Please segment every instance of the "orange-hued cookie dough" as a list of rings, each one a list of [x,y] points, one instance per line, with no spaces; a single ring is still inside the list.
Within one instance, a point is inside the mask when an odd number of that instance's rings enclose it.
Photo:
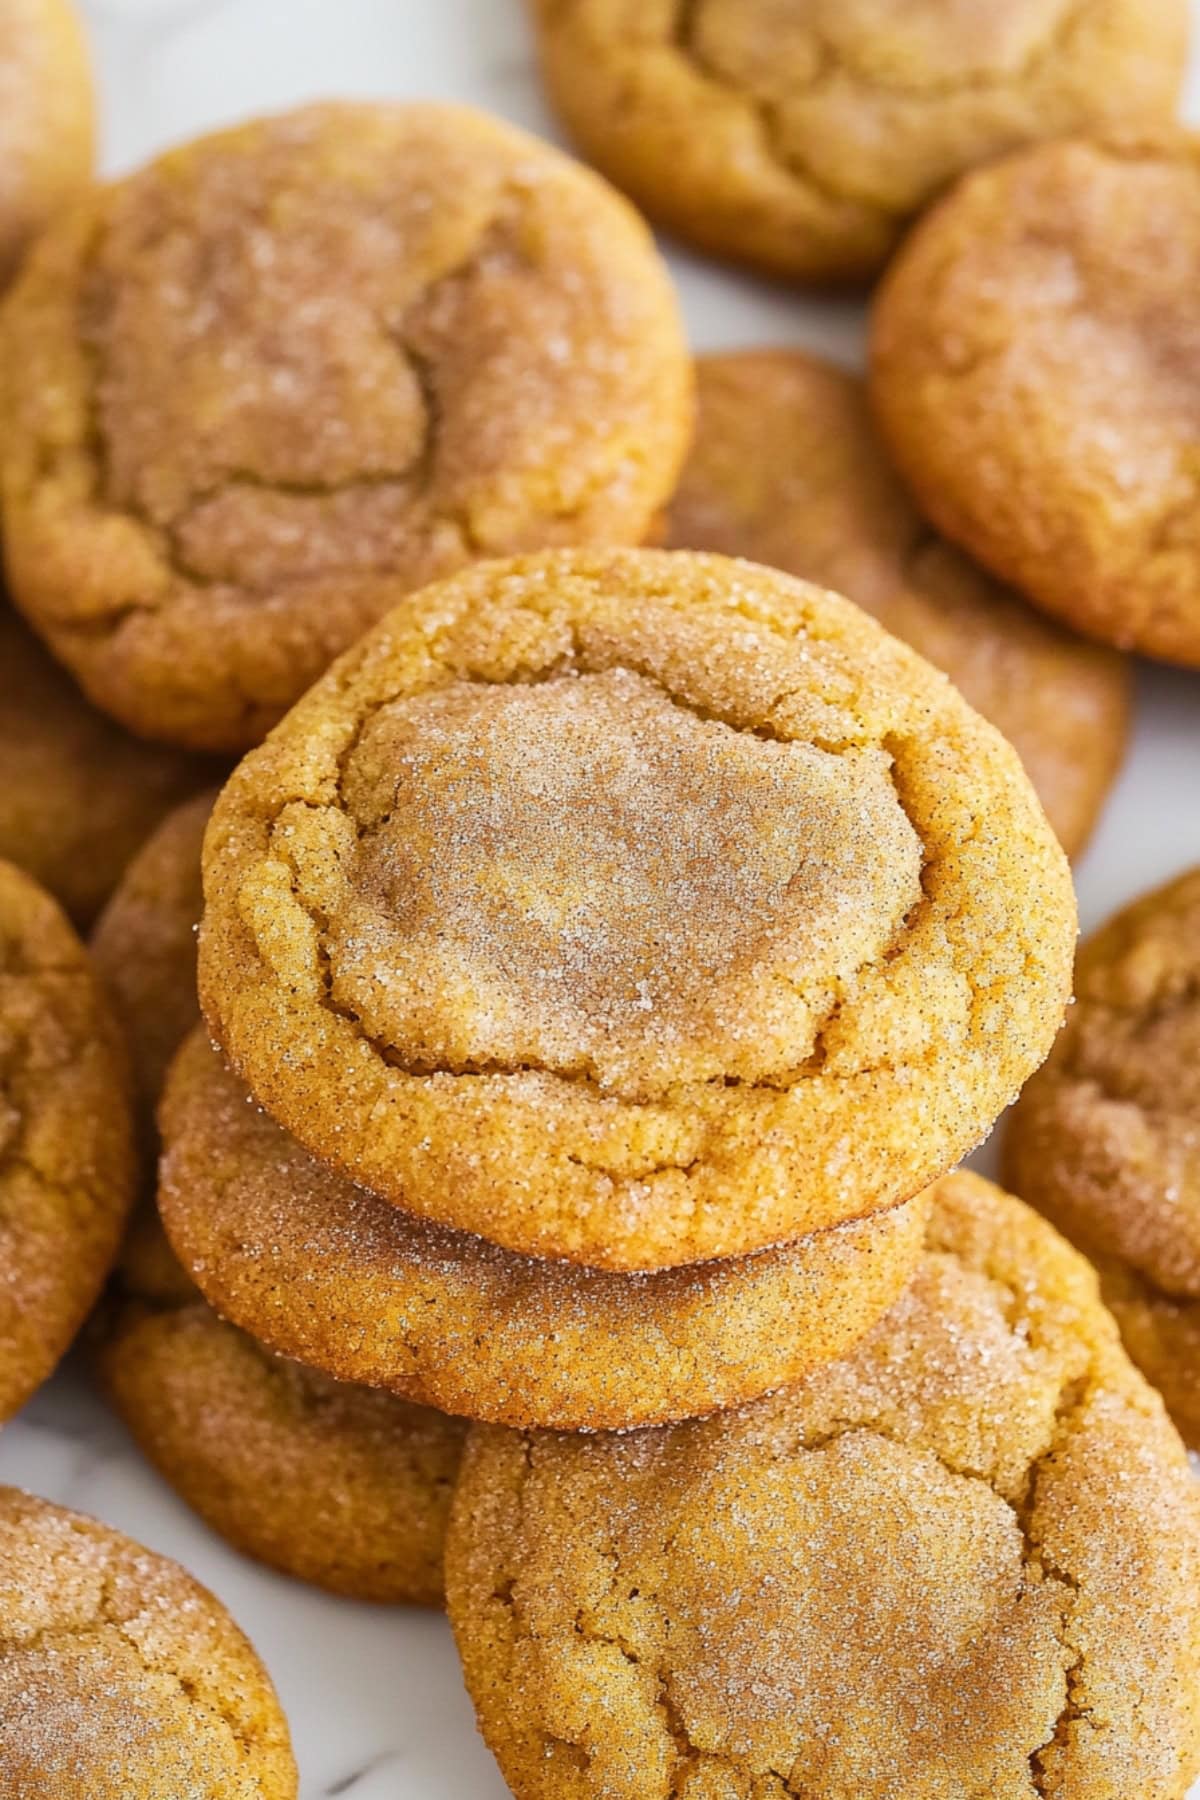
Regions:
[[[1187,1440],[1200,1447],[1200,1025],[1200,869],[1193,869],[1125,908],[1082,946],[1077,960],[1075,1005],[1045,1067],[1030,1081],[1012,1115],[1005,1144],[1006,1172],[1013,1186],[1098,1262],[1105,1296],[1119,1320],[1129,1352],[1164,1396]]]
[[[0,1792],[25,1800],[294,1800],[298,1784],[287,1729],[274,1689],[252,1647],[217,1600],[180,1567],[97,1522],[10,1487],[0,1490]]]
[[[260,1102],[312,1152],[406,1209],[524,1253],[631,1271],[745,1253],[904,1201],[975,1143],[1050,1047],[1068,990],[1075,910],[1067,866],[1013,751],[932,668],[849,603],[778,573],[717,557],[617,550],[561,553],[480,566],[401,605],[320,681],[222,791],[207,835],[199,992],[211,1028]]]
[[[1129,679],[1123,660],[1044,619],[928,529],[885,459],[859,379],[800,350],[768,349],[704,356],[697,361],[699,416],[696,439],[669,514],[667,541],[675,546],[748,557],[843,592],[950,676],[963,695],[1014,744],[1068,855],[1077,854],[1086,843],[1124,753],[1129,723]]]
[[[174,1260],[153,1215],[144,1215],[131,1233],[97,1351],[105,1388],[139,1445],[165,1478],[202,1517],[239,1549],[283,1571],[339,1594],[375,1601],[441,1604],[444,1531],[465,1428],[464,1422],[364,1386],[341,1382],[271,1353],[213,1311]]]
[[[91,954],[126,1033],[141,1108],[148,1117],[158,1102],[170,1060],[200,1015],[196,989],[196,933],[202,909],[201,852],[204,833],[216,794],[209,790],[170,812],[129,864],[96,925],[91,942]]]
[[[203,138],[98,191],[45,235],[12,291],[2,336],[9,404],[0,455],[7,562],[15,600],[97,703],[139,733],[208,749],[239,749],[256,742],[312,680],[402,593],[479,557],[559,543],[639,541],[674,484],[690,428],[690,374],[673,292],[646,228],[618,194],[555,150],[488,116],[452,106],[315,105]]]
[[[76,13],[67,0],[0,0],[0,290],[8,282],[29,239],[86,186],[92,170],[94,129],[92,87],[87,55]]]
[[[133,1193],[135,1174],[131,1111],[122,1053],[86,954],[59,908],[29,877],[8,863],[0,863],[0,1421],[11,1415],[52,1372],[96,1299],[115,1255]]]
[[[797,1379],[854,1344],[896,1299],[920,1255],[926,1203],[921,1197],[889,1212],[745,1258],[633,1277],[520,1257],[476,1237],[423,1223],[357,1188],[310,1157],[261,1111],[197,1032],[184,1047],[170,1077],[162,1112],[164,1145],[159,1202],[173,1246],[215,1308],[273,1349],[350,1382],[364,1382],[454,1413],[508,1423],[595,1429],[622,1427],[707,1412]]]
[[[0,856],[24,868],[55,895],[79,926],[86,926],[107,898],[130,858],[167,810],[213,774],[200,758],[131,738],[90,704],[0,597]]]
[[[1200,513],[1195,474],[1200,462],[1200,359],[1196,352],[1194,296],[1200,271],[1200,152],[1197,138],[1179,135],[1066,141],[1035,148],[969,176],[918,225],[896,259],[879,294],[872,325],[872,400],[893,454],[933,523],[1047,611],[1104,642],[1200,668]]]
[[[476,1428],[469,1437],[445,1552],[449,1610],[481,1726],[518,1800],[707,1800],[728,1795],[815,1800],[1039,1800],[1180,1800],[1200,1763],[1200,1508],[1183,1450],[1158,1400],[1126,1360],[1087,1265],[1032,1212],[977,1178],[959,1174],[938,1184],[924,1263],[903,1298],[856,1350],[791,1391],[703,1423],[596,1438]]]
[[[559,112],[588,156],[662,222],[711,253],[742,259],[774,274],[826,281],[868,277],[882,264],[910,216],[964,169],[1026,142],[1121,120],[1164,123],[1175,111],[1187,53],[1187,0],[904,0],[530,0],[546,83]]]

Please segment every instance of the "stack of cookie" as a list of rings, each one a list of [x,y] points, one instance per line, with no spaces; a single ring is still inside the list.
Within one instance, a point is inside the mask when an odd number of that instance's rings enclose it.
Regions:
[[[935,1791],[949,1741],[954,1780],[1090,1783],[1142,1777],[1145,1716],[1165,1767],[1195,1756],[1197,1508],[1178,1441],[1123,1355],[1085,1264],[1014,1199],[950,1168],[1045,1053],[1065,998],[1074,919],[1065,861],[1013,753],[928,665],[832,594],[718,556],[572,551],[481,566],[398,604],[236,769],[205,826],[207,799],[174,817],[133,867],[95,939],[126,1011],[188,1025],[190,935],[204,834],[200,991],[216,1046],[194,1029],[166,1078],[159,1209],[185,1276],[148,1224],[132,1240],[104,1364],[116,1401],[155,1461],[219,1530],[276,1565],[351,1594],[431,1600],[440,1596],[443,1537],[451,1613],[483,1728],[517,1794],[644,1793],[647,1773],[681,1793],[719,1768],[798,1768],[797,1783],[857,1792],[882,1755]],[[1076,1724],[1105,1695],[1106,1732]]]

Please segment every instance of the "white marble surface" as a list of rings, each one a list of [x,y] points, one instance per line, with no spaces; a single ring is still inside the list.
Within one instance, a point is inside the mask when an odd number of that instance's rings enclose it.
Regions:
[[[506,1790],[474,1732],[448,1630],[438,1618],[336,1602],[244,1562],[201,1526],[142,1463],[122,1432],[89,1391],[85,1372],[69,1367],[0,1436],[0,1478],[89,1511],[181,1561],[222,1597],[259,1647],[274,1676],[292,1724],[304,1800],[351,1794],[355,1800],[499,1800]],[[88,14],[105,100],[105,166],[121,171],[161,147],[206,128],[315,96],[446,97],[482,104],[536,130],[553,134],[533,76],[520,0],[89,0]],[[1200,679],[1147,668],[1140,672],[1137,742],[1101,829],[1077,874],[1085,929],[1135,892],[1200,858]],[[860,321],[853,309],[808,301],[673,253],[696,346],[794,340],[851,360],[859,353]],[[1200,58],[1187,110],[1200,120]]]

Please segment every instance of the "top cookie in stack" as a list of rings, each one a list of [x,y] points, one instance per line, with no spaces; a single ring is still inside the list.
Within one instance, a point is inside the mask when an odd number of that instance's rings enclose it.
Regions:
[[[200,999],[236,1077],[197,1041],[184,1050],[168,1086],[161,1208],[174,1246],[218,1310],[285,1355],[455,1412],[517,1424],[610,1428],[706,1412],[779,1386],[849,1347],[892,1302],[922,1253],[926,1202],[913,1199],[977,1140],[1048,1048],[1065,1005],[1075,915],[1067,864],[1012,750],[929,666],[844,600],[754,565],[676,552],[579,550],[485,564],[405,600],[332,669],[238,768],[218,800],[205,840]],[[248,1110],[239,1076],[276,1122]]]

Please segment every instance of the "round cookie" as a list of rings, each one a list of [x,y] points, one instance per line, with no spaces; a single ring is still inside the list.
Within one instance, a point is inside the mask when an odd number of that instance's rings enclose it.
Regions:
[[[287,1729],[274,1689],[252,1647],[217,1600],[178,1565],[141,1547],[100,1523],[10,1487],[0,1490],[0,1791],[24,1800],[157,1800],[294,1800],[298,1784]]]
[[[955,0],[921,0],[900,6],[882,0],[629,0],[531,0],[547,87],[568,127],[588,155],[655,217],[707,251],[744,260],[772,274],[823,281],[865,278],[880,268],[909,217],[963,169],[1026,142],[1126,119],[1158,124],[1174,113],[1187,54],[1188,12],[1185,0],[1013,0],[987,8]]]
[[[351,1598],[440,1605],[444,1531],[465,1428],[464,1422],[364,1386],[343,1383],[270,1353],[210,1309],[173,1258],[156,1220],[146,1216],[132,1234],[120,1269],[122,1298],[114,1300],[97,1352],[105,1388],[140,1447],[167,1480],[211,1526],[244,1552],[298,1578]]]
[[[169,813],[127,867],[93,932],[90,951],[126,1033],[142,1110],[149,1115],[159,1100],[171,1058],[200,1016],[196,987],[196,933],[202,909],[201,853],[204,834],[215,797],[215,789],[199,795]]]
[[[446,1547],[448,1606],[482,1730],[518,1800],[695,1800],[720,1795],[799,1795],[815,1800],[964,1800],[968,1797],[1179,1800],[1200,1764],[1200,1510],[1184,1453],[1157,1399],[1125,1359],[1087,1264],[1026,1208],[973,1176],[956,1175],[937,1185],[925,1261],[902,1300],[849,1357],[816,1373],[796,1389],[703,1423],[594,1439],[476,1428],[469,1436]]]
[[[253,1105],[198,1031],[185,1044],[171,1073],[161,1113],[164,1143],[158,1203],[174,1249],[216,1309],[272,1349],[346,1381],[366,1383],[452,1413],[507,1423],[597,1429],[643,1424],[708,1411],[794,1380],[855,1342],[896,1299],[920,1254],[925,1207],[921,1196],[885,1214],[745,1258],[635,1277],[522,1258],[472,1236],[424,1224],[327,1170]]]
[[[1046,1065],[1028,1084],[1011,1116],[1005,1144],[1006,1176],[1014,1187],[1100,1264],[1103,1285],[1135,1360],[1163,1392],[1190,1442],[1200,1442],[1200,1100],[1200,869],[1193,869],[1127,907],[1082,945],[1077,959],[1076,1002]]]
[[[7,284],[29,239],[87,184],[92,170],[94,143],[93,98],[86,49],[76,15],[67,0],[0,0],[0,291]]]
[[[1085,845],[1121,761],[1129,731],[1129,673],[1118,655],[1060,630],[930,532],[885,459],[858,378],[799,350],[766,349],[706,356],[697,361],[699,413],[697,434],[669,513],[666,541],[676,547],[722,552],[773,565],[844,593],[952,678],[966,699],[1013,743],[1069,856]]]
[[[1200,667],[1200,516],[1195,493],[1200,366],[1196,353],[1193,299],[1200,262],[1200,155],[1195,138],[1183,134],[1155,139],[1072,140],[1038,147],[967,177],[913,232],[889,271],[876,305],[871,332],[871,396],[890,448],[934,524],[1049,613],[1101,640],[1182,664]]]
[[[129,1098],[120,1048],[84,950],[55,903],[20,870],[0,862],[0,1421],[11,1415],[52,1372],[96,1299],[116,1252],[134,1188],[135,1167]]]
[[[0,598],[0,856],[19,865],[53,893],[80,927],[90,923],[138,846],[170,807],[213,775],[205,763],[182,752],[134,740],[88,704],[72,682]]]
[[[1013,751],[930,666],[842,599],[747,563],[667,552],[565,552],[480,566],[399,606],[316,685],[222,791],[207,836],[199,995],[211,1028],[260,1102],[313,1153],[405,1208],[524,1253],[631,1271],[741,1254],[906,1200],[974,1144],[1050,1047],[1067,993],[1075,913],[1068,868]]]
[[[97,703],[136,732],[202,748],[241,749],[258,740],[326,665],[404,592],[475,559],[559,543],[639,541],[673,487],[690,429],[690,375],[674,293],[642,220],[597,177],[515,128],[460,107],[317,105],[205,137],[98,191],[43,238],[12,291],[4,330],[9,406],[0,460],[9,579],[18,604]]]

